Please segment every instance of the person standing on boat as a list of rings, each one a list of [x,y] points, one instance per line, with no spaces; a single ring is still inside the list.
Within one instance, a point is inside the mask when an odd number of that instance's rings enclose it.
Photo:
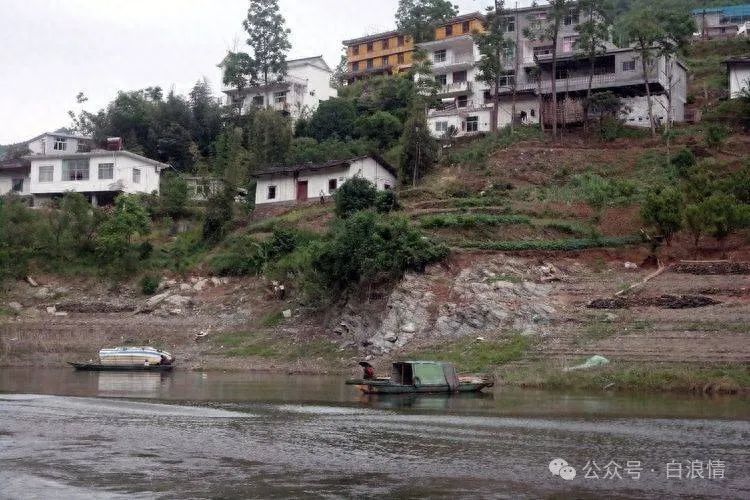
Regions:
[[[368,380],[375,379],[375,372],[374,367],[370,364],[366,362],[361,362],[359,363],[363,368],[363,379]]]

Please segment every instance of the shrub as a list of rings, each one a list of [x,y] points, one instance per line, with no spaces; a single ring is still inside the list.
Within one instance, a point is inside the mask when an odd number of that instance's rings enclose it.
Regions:
[[[641,208],[641,216],[645,222],[655,227],[664,237],[668,245],[673,235],[681,229],[683,220],[683,197],[681,192],[677,189],[673,187],[657,187],[649,192]]]
[[[363,117],[357,120],[358,129],[361,136],[370,139],[376,143],[379,149],[386,149],[399,139],[402,129],[402,125],[399,119],[386,111],[378,111],[371,115]]]
[[[178,218],[185,214],[188,200],[188,187],[186,181],[182,176],[174,174],[169,174],[163,179],[159,196],[159,205],[162,212],[174,218]]]
[[[375,205],[377,212],[382,213],[388,213],[400,209],[400,207],[395,191],[391,190],[378,191],[376,198]]]
[[[459,214],[457,215],[441,215],[425,216],[420,219],[420,227],[425,228],[460,227],[494,226],[510,224],[531,224],[531,218],[521,215],[498,215],[476,214]]]
[[[142,291],[144,295],[152,295],[156,292],[158,288],[160,283],[160,279],[156,276],[148,274],[142,277],[140,281],[140,286]]]
[[[682,177],[686,177],[691,169],[696,163],[696,159],[693,153],[689,149],[685,148],[681,150],[670,159],[678,174]]]
[[[261,244],[256,240],[248,236],[244,236],[235,239],[230,242],[226,250],[218,254],[211,260],[210,265],[214,273],[225,276],[229,275],[236,276],[257,274],[261,271],[265,262],[265,256]]]
[[[226,188],[221,191],[211,196],[208,200],[203,222],[202,232],[204,241],[215,244],[222,240],[225,236],[232,219],[233,197],[231,191]]]
[[[705,134],[705,138],[706,146],[711,149],[720,149],[723,145],[727,138],[729,134],[729,130],[725,126],[717,124],[712,124],[708,126]]]
[[[569,239],[543,240],[517,240],[484,242],[468,241],[462,242],[459,246],[466,248],[474,248],[486,250],[505,251],[575,251],[590,248],[598,248],[617,247],[635,244],[643,241],[640,236],[624,236],[622,237],[604,237]]]
[[[725,194],[714,194],[701,203],[700,209],[703,213],[703,219],[707,233],[723,243],[733,232],[747,225],[748,221],[748,213],[747,206],[740,205],[733,196]]]
[[[358,211],[372,208],[375,204],[377,193],[376,187],[369,181],[360,177],[354,177],[347,180],[335,193],[335,211],[338,216],[344,218],[348,217]]]

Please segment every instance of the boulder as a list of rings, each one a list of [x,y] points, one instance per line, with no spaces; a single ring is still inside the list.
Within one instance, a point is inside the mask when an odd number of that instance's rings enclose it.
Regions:
[[[188,305],[192,300],[190,297],[178,295],[170,295],[164,299],[164,302],[178,308]]]
[[[50,306],[46,308],[46,312],[49,314],[54,315],[56,312],[56,307],[54,306]]]
[[[33,296],[37,299],[43,300],[48,298],[52,296],[52,292],[46,287],[40,287],[39,289],[34,292]]]
[[[156,306],[165,300],[169,296],[171,292],[167,291],[160,294],[155,295],[149,298],[146,302],[146,307],[152,308]]]
[[[209,282],[207,279],[203,278],[198,281],[193,285],[193,289],[197,292],[200,292],[207,287]]]
[[[179,287],[180,292],[191,292],[193,291],[193,287],[190,284],[186,283],[181,283]]]
[[[8,307],[15,312],[18,313],[22,311],[23,307],[20,303],[16,302],[8,302]]]
[[[292,311],[289,309],[285,309],[287,310],[282,311],[282,316],[287,319],[292,317]]]
[[[216,287],[216,286],[220,286],[222,284],[222,280],[220,278],[216,277],[211,277],[210,280],[211,284]]]

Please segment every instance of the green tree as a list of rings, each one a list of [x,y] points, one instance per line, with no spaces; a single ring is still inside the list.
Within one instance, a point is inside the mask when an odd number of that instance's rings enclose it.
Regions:
[[[705,137],[706,146],[711,149],[718,150],[721,148],[729,135],[729,130],[724,126],[720,124],[711,124],[706,128]]]
[[[692,236],[694,246],[697,250],[701,236],[706,232],[708,223],[706,216],[705,206],[702,204],[690,204],[686,206],[684,215],[685,221],[685,227]]]
[[[214,175],[224,181],[227,185],[235,187],[242,186],[247,180],[249,176],[250,154],[242,145],[242,138],[243,132],[241,128],[237,127],[227,127],[224,132],[219,135],[215,143],[216,154],[213,164]]]
[[[211,244],[215,244],[221,241],[227,233],[233,217],[233,204],[234,200],[233,191],[228,187],[210,196],[207,203],[202,228],[202,234],[203,240]]]
[[[204,157],[210,157],[213,153],[213,144],[215,140],[221,132],[222,128],[222,114],[220,102],[214,95],[207,79],[203,78],[194,85],[189,94],[189,104],[191,112],[191,127],[192,137],[198,147],[200,154]]]
[[[223,83],[228,86],[238,89],[240,92],[249,85],[257,80],[257,71],[254,60],[247,53],[241,52],[233,52],[229,51],[219,67],[223,69]]]
[[[275,76],[279,79],[287,74],[286,54],[292,46],[288,39],[290,30],[286,28],[285,20],[279,9],[278,0],[251,0],[246,19],[242,23],[248,35],[247,43],[252,50],[253,64],[263,83],[267,85],[271,76]]]
[[[491,86],[492,96],[491,131],[496,133],[499,119],[499,92],[502,77],[515,72],[507,67],[513,56],[515,43],[505,36],[507,29],[507,15],[504,10],[504,2],[500,0],[494,0],[494,6],[488,8],[486,16],[486,31],[473,34],[474,40],[481,56],[477,64],[478,73],[477,79]],[[515,109],[512,109],[511,129],[515,118]]]
[[[550,78],[551,92],[553,113],[552,122],[552,130],[553,138],[557,139],[557,123],[558,119],[557,90],[556,84],[558,41],[560,29],[565,17],[570,14],[575,2],[572,0],[550,0],[548,14],[546,20],[539,20],[535,18],[530,18],[530,24],[524,30],[524,35],[531,40],[535,40],[551,42],[552,46],[552,56]]]
[[[355,104],[351,100],[342,98],[333,98],[321,102],[311,118],[308,129],[311,137],[319,141],[324,141],[328,139],[345,139],[353,135],[357,118],[357,110]]]
[[[370,116],[364,116],[357,121],[358,125],[357,128],[361,136],[374,141],[381,150],[389,148],[400,137],[402,130],[402,125],[400,120],[386,111],[378,111]]]
[[[360,177],[354,177],[347,180],[335,193],[335,208],[337,216],[344,218],[351,216],[355,212],[372,208],[375,204],[377,196],[377,191],[375,186],[369,181]]]
[[[707,233],[718,240],[722,246],[728,237],[736,231],[747,224],[747,206],[740,205],[733,196],[721,193],[717,193],[712,195],[701,203],[701,209],[703,213]]]
[[[657,187],[648,192],[645,200],[641,208],[641,216],[644,221],[657,229],[665,239],[668,245],[670,245],[672,237],[682,228],[684,205],[682,193],[676,187]]]
[[[189,196],[187,183],[183,177],[174,173],[168,173],[162,179],[159,197],[159,201],[162,212],[167,214],[171,217],[176,218],[183,216],[185,214]]]
[[[396,14],[396,23],[399,31],[407,33],[412,36],[415,43],[419,43],[432,40],[434,36],[435,29],[440,22],[455,17],[458,13],[458,7],[447,0],[399,0],[398,8]]]
[[[287,161],[291,147],[292,133],[292,126],[289,118],[273,110],[267,109],[257,111],[254,116],[252,129],[249,139],[250,146],[249,151],[256,166],[262,167],[283,164]]]
[[[577,25],[576,29],[579,35],[575,45],[575,49],[579,56],[588,59],[589,69],[586,98],[583,105],[584,117],[584,126],[588,126],[588,115],[592,89],[596,58],[606,52],[606,43],[609,38],[609,31],[611,24],[610,12],[611,8],[609,0],[579,0],[578,6],[585,16],[585,20]]]
[[[105,259],[126,257],[132,251],[132,238],[136,235],[146,236],[150,230],[150,220],[146,209],[137,196],[129,195],[119,195],[116,200],[114,212],[100,225],[96,239],[96,248],[100,256]]]
[[[402,182],[410,178],[414,187],[418,179],[425,175],[437,161],[439,148],[437,141],[432,137],[424,114],[418,106],[410,119],[406,122],[401,140],[400,175]]]

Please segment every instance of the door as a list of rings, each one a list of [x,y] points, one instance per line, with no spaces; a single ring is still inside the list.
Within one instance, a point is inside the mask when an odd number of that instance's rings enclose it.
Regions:
[[[308,199],[308,181],[297,181],[297,195],[296,199],[299,201],[303,201]]]

